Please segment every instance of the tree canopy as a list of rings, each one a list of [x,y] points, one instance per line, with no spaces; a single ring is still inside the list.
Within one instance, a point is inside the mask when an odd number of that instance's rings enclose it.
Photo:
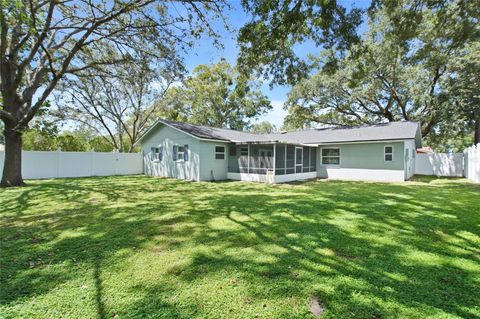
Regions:
[[[248,127],[249,121],[256,118],[271,108],[270,100],[259,90],[261,83],[239,72],[226,61],[221,61],[211,65],[200,65],[195,68],[192,73],[185,81],[183,85],[172,87],[165,98],[157,101],[160,105],[158,116],[171,119],[184,121],[197,124],[242,130]]]
[[[338,54],[338,48],[324,49],[312,62],[315,71],[308,77],[298,82],[290,92],[287,103],[289,114],[286,119],[287,126],[297,128],[315,125],[346,125],[405,120],[421,121],[422,132],[428,144],[446,149],[450,148],[445,137],[452,136],[452,127],[461,138],[463,133],[472,131],[476,121],[480,121],[478,109],[478,88],[472,80],[479,61],[476,57],[480,32],[479,23],[480,12],[478,6],[472,2],[440,1],[433,5],[422,3],[412,4],[407,1],[394,4],[377,1],[372,4],[368,16],[368,28],[359,40],[349,46],[344,54]]]
[[[261,122],[252,124],[249,130],[254,133],[259,133],[263,134],[268,133],[273,133],[277,131],[277,127],[273,124],[268,121],[263,121]]]

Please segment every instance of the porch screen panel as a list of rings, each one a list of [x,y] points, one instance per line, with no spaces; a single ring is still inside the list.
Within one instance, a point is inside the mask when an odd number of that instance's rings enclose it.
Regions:
[[[248,149],[249,149],[248,145],[242,145],[237,147],[237,154],[239,157],[238,162],[239,160],[239,172],[242,173],[248,173]]]
[[[309,172],[310,170],[310,147],[304,147],[303,150],[303,172]]]
[[[238,147],[234,145],[231,145],[227,148],[229,149],[228,154],[228,172],[238,173],[239,171],[240,160],[239,151]]]
[[[250,145],[250,173],[255,174],[266,174],[268,169],[273,169],[273,145],[264,145],[260,144],[258,145]]]
[[[283,144],[278,144],[276,145],[275,156],[275,174],[278,175],[284,175],[285,173],[285,145]]]
[[[294,174],[295,172],[295,146],[293,145],[287,145],[287,174]]]
[[[310,172],[315,172],[316,170],[316,159],[317,149],[316,147],[312,147],[311,150],[311,154],[310,158],[311,162],[310,166],[311,168]]]

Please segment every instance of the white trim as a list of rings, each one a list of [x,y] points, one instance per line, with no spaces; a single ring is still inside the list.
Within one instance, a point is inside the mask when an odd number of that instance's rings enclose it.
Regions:
[[[393,162],[394,160],[394,149],[393,145],[386,145],[385,144],[384,149],[383,159],[385,163],[389,162]],[[392,150],[391,153],[386,153],[386,149],[387,147],[391,147]],[[390,160],[386,160],[385,158],[387,154],[392,156],[392,159]]]
[[[177,148],[176,158],[175,162],[185,162],[185,145],[189,145],[187,144],[175,144]],[[183,149],[183,151],[181,152],[179,152],[179,147],[182,147]],[[179,155],[179,154],[181,153],[182,154],[181,159]]]
[[[341,166],[341,148],[339,147],[321,147],[320,149],[320,153],[321,165],[327,166],[330,167],[337,167]],[[340,163],[336,164],[323,163],[323,149],[338,149],[339,151],[339,156],[338,154],[339,161],[339,162]],[[337,157],[335,156],[326,156],[329,157]]]
[[[214,148],[214,160],[227,160],[226,151],[226,146],[222,145],[215,145]],[[223,147],[224,151],[223,152],[224,158],[222,159],[217,159],[216,156],[218,154],[222,154],[222,152],[217,152],[216,149],[218,147]]]

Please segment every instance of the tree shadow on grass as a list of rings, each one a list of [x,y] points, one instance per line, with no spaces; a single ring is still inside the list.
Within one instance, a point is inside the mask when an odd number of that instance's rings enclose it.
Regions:
[[[2,209],[1,304],[5,306],[50,293],[65,283],[78,280],[79,274],[93,281],[93,296],[97,318],[114,316],[125,317],[185,318],[205,317],[210,309],[202,304],[206,300],[200,295],[176,302],[171,296],[207,281],[223,280],[224,275],[243,282],[248,295],[241,297],[249,302],[243,306],[262,310],[264,303],[295,298],[307,301],[311,295],[318,295],[326,309],[325,317],[384,317],[418,315],[414,309],[425,315],[447,314],[474,318],[478,313],[478,234],[479,216],[473,213],[479,204],[476,187],[460,186],[455,183],[430,186],[343,182],[322,182],[312,181],[293,185],[269,186],[234,182],[212,183],[190,183],[141,177],[119,177],[38,182],[6,202]],[[112,307],[109,301],[116,293],[104,287],[104,276],[115,276],[115,267],[134,257],[137,249],[142,250],[152,246],[160,251],[159,259],[165,251],[179,252],[184,262],[171,265],[153,281],[144,280],[122,292],[133,299],[128,305]],[[291,309],[283,307],[275,313],[279,317],[292,317]],[[53,207],[43,202],[48,200],[65,204],[69,208]],[[186,256],[181,252],[193,246]],[[243,305],[244,299],[235,301]]]
[[[368,185],[369,190],[366,195],[365,185],[339,183],[330,184],[331,188],[314,191],[307,189],[295,189],[297,195],[290,197],[274,194],[268,195],[262,194],[243,196],[241,191],[211,199],[211,210],[221,213],[230,221],[239,225],[241,230],[219,230],[208,228],[194,240],[217,247],[211,254],[198,253],[184,269],[173,271],[186,281],[196,281],[199,275],[198,268],[204,277],[215,271],[239,272],[259,284],[264,283],[264,277],[288,281],[282,286],[275,285],[275,295],[286,296],[290,293],[308,295],[315,286],[312,280],[323,280],[335,282],[335,278],[352,278],[352,284],[343,283],[332,290],[323,288],[317,291],[329,307],[335,308],[338,314],[350,316],[357,310],[356,316],[370,317],[373,313],[381,317],[394,315],[396,310],[404,306],[413,309],[420,307],[429,313],[439,311],[466,317],[476,317],[474,310],[479,300],[478,292],[473,294],[479,281],[477,244],[473,241],[459,237],[458,233],[465,232],[478,235],[478,217],[468,213],[478,205],[478,198],[471,200],[475,193],[467,192],[459,202],[470,204],[463,207],[466,212],[458,211],[458,207],[449,205],[453,199],[449,188],[425,190],[421,195],[411,186],[396,186]],[[258,254],[271,256],[275,262],[258,261],[232,252],[246,247],[255,250]],[[459,253],[461,246],[436,235],[435,231],[455,238],[470,247]],[[351,296],[354,291],[368,297],[364,304]],[[355,226],[352,230],[338,222],[338,219],[349,222],[355,218]],[[318,266],[328,269],[326,274],[316,275]],[[302,281],[302,276],[291,278],[293,272],[309,274]],[[442,201],[431,205],[424,195]],[[279,252],[267,251],[272,244],[281,248]],[[385,191],[401,194],[401,198],[394,196],[384,195]],[[349,197],[344,197],[344,187],[348,187]],[[472,270],[470,265],[477,265],[476,270]],[[366,287],[356,285],[363,281]],[[377,298],[385,303],[376,303]],[[330,253],[320,254],[318,250]]]

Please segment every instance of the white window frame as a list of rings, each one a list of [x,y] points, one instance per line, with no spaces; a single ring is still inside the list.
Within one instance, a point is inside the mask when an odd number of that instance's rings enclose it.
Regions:
[[[330,166],[340,166],[341,164],[341,148],[339,147],[323,147],[320,149],[321,165]],[[337,156],[323,156],[323,149],[338,149],[338,155],[339,162],[338,164],[324,163],[323,161],[324,157],[329,157],[329,158],[333,157],[336,158]]]
[[[217,160],[226,160],[227,159],[226,152],[226,147],[223,145],[215,145],[214,152],[214,159]],[[223,148],[223,152],[217,152],[217,147],[221,147]],[[217,154],[223,154],[223,159],[218,158],[218,159],[217,158]]]
[[[160,162],[161,160],[160,161],[161,146],[156,146],[151,148],[152,156],[152,162]],[[158,149],[158,153],[157,151]]]
[[[183,145],[176,144],[177,148],[176,161],[182,162],[183,161],[184,161],[185,146]],[[182,149],[182,151],[180,151],[180,146]],[[181,153],[181,157],[180,155]]]
[[[383,156],[384,162],[393,162],[394,160],[394,149],[393,145],[385,145],[384,148],[384,154]],[[391,155],[392,157],[392,159],[390,160],[386,160],[386,155]],[[387,147],[391,147],[391,153],[387,153],[386,150]],[[407,153],[408,155],[408,152]]]

